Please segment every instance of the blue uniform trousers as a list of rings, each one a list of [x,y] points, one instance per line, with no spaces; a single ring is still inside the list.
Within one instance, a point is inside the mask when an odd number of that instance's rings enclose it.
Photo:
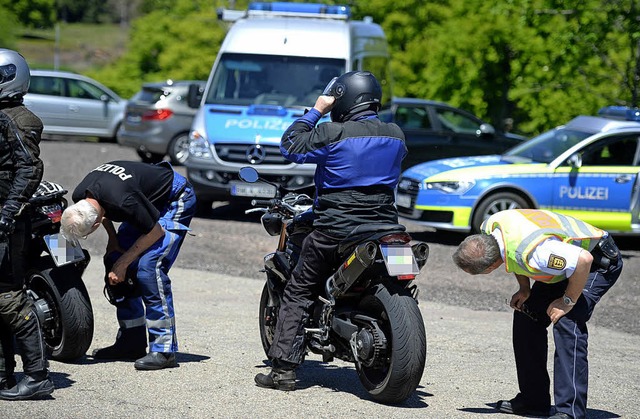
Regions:
[[[175,318],[171,280],[168,275],[169,270],[177,258],[180,248],[189,229],[189,225],[195,212],[196,200],[192,187],[183,176],[176,172],[170,202],[160,215],[159,224],[165,229],[165,235],[142,254],[130,268],[137,269],[138,286],[142,297],[128,298],[117,306],[117,317],[121,329],[128,329],[146,325],[149,335],[149,352],[176,352],[178,348],[175,326]],[[141,236],[138,230],[126,222],[121,224],[118,230],[118,240],[121,247],[127,249]]]
[[[588,334],[587,323],[600,299],[618,279],[622,269],[622,258],[618,257],[607,269],[592,269],[582,293],[572,310],[553,326],[553,333],[555,346],[554,363],[554,399],[556,411],[568,414],[573,418],[586,418],[588,382]],[[520,393],[517,397],[528,406],[540,408],[550,407],[550,380],[547,368],[547,355],[548,351],[547,328],[551,323],[546,311],[552,301],[563,296],[567,285],[567,280],[558,283],[550,284],[537,282],[532,286],[530,298],[525,302],[532,312],[535,319],[518,311],[514,311],[513,328],[513,342]]]

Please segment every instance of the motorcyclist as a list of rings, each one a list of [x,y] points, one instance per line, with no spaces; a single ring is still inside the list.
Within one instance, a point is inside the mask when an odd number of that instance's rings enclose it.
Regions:
[[[23,105],[23,96],[27,93],[30,81],[30,70],[23,56],[12,50],[0,49],[0,203],[2,208],[0,214],[0,399],[11,400],[32,399],[52,394],[54,386],[48,375],[48,364],[44,351],[41,329],[31,301],[24,290],[26,270],[26,250],[31,234],[28,200],[36,190],[43,174],[43,164],[39,157],[39,144],[43,127],[41,120]],[[13,374],[15,369],[13,337],[23,350],[21,354],[25,376],[17,385]]]
[[[272,367],[270,374],[256,374],[255,381],[258,386],[288,391],[295,389],[295,368],[302,363],[305,351],[305,338],[304,327],[309,315],[308,311],[321,291],[325,281],[342,262],[338,249],[339,242],[357,226],[369,223],[397,224],[398,218],[394,195],[401,171],[401,162],[407,152],[403,131],[396,125],[379,121],[377,113],[380,107],[382,95],[380,84],[369,71],[353,71],[333,79],[317,99],[313,108],[289,127],[282,137],[280,149],[285,158],[296,163],[313,163],[317,165],[315,176],[316,196],[314,204],[314,230],[305,238],[299,260],[285,289],[273,341],[269,351]],[[322,116],[330,112],[332,121],[317,125]]]

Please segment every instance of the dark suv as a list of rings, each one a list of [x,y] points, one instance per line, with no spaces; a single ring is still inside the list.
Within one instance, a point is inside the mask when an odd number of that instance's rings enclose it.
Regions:
[[[132,97],[127,103],[123,125],[117,136],[118,144],[135,148],[143,162],[158,162],[168,155],[173,164],[183,164],[189,154],[189,131],[197,108],[190,107],[188,98],[190,86],[194,85],[203,91],[206,81],[175,81],[169,80],[163,83],[148,83],[143,85],[141,90]]]
[[[445,103],[428,100],[408,98],[394,98],[384,105],[379,113],[380,119],[386,122],[394,122],[400,126],[405,134],[407,147],[409,152],[403,163],[403,170],[423,162],[444,158],[465,156],[499,154],[526,139],[522,136],[497,131],[492,125],[481,120],[469,112],[453,107]]]

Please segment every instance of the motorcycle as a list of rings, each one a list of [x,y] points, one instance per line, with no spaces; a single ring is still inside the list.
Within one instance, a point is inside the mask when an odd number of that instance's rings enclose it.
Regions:
[[[35,311],[41,325],[46,348],[49,358],[59,361],[73,361],[85,355],[92,341],[94,328],[94,318],[90,298],[82,278],[84,272],[90,261],[90,254],[78,244],[67,242],[60,232],[60,223],[62,212],[67,206],[67,201],[64,197],[67,191],[54,182],[42,181],[30,200],[32,232],[28,253],[28,269],[25,282],[28,296],[33,300]]]
[[[310,311],[310,317],[305,327],[306,351],[321,355],[324,362],[330,362],[335,358],[354,363],[361,383],[374,400],[387,404],[400,404],[413,394],[420,382],[426,361],[426,337],[423,319],[418,306],[418,287],[412,282],[426,262],[429,254],[429,246],[424,242],[409,243],[413,240],[402,225],[377,224],[358,226],[340,245],[339,250],[344,257],[342,265],[326,280],[324,290]],[[277,188],[273,199],[252,199],[253,208],[245,212],[262,211],[261,222],[268,234],[279,237],[276,251],[263,257],[266,280],[260,299],[259,314],[259,328],[263,349],[267,355],[272,344],[284,289],[297,262],[304,238],[312,230],[311,211],[312,200],[308,195],[284,188],[260,178],[256,170],[250,167],[240,169],[240,179],[248,183],[264,182]]]

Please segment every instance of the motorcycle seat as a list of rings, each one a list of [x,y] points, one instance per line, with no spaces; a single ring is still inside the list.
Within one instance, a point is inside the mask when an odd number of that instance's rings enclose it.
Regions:
[[[401,233],[406,231],[406,227],[400,224],[363,224],[354,228],[340,243],[338,249],[339,253],[344,254],[352,247],[357,244],[369,240],[375,240],[385,235],[393,233]]]

